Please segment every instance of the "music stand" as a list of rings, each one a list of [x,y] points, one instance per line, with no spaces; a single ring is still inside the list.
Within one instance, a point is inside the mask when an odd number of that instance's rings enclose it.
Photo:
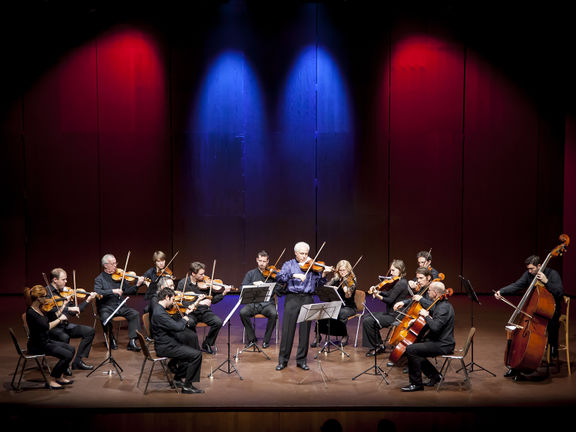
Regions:
[[[382,380],[389,384],[388,378],[388,373],[383,370],[378,364],[378,359],[377,361],[378,353],[378,347],[374,347],[374,364],[359,374],[353,377],[352,380],[355,380],[362,375],[366,374],[370,375],[381,376]],[[375,321],[379,327],[378,331],[382,330],[383,327],[380,322],[373,314],[367,306],[365,302],[363,304],[365,308]]]
[[[113,365],[121,381],[123,380],[121,374],[121,370],[123,373],[123,370],[117,362],[112,355],[111,341],[113,336],[113,329],[111,324],[108,326],[112,318],[116,315],[119,310],[127,301],[130,297],[126,297],[118,306],[107,318],[103,323],[103,326],[105,330],[104,335],[107,339],[106,341],[108,350],[107,351],[107,357],[86,376],[89,376],[105,364],[109,363]],[[108,375],[112,375],[113,371],[110,369],[107,373]]]
[[[474,290],[470,281],[465,278],[461,275],[459,275],[460,280],[461,279],[464,286],[467,294],[471,301],[471,314],[470,312],[471,320],[471,327],[474,327],[474,303],[481,305],[477,295]],[[474,367],[475,365],[480,369],[487,372],[493,376],[497,376],[495,374],[474,362],[474,339],[472,339],[470,348],[471,354],[471,362],[464,366],[468,371],[468,367],[470,367],[469,372],[475,372]],[[460,368],[457,372],[461,370]]]
[[[318,286],[315,291],[315,295],[317,295],[320,301],[328,303],[329,302],[339,302],[342,307],[345,303],[338,292],[338,287],[327,285],[323,286]],[[328,321],[328,334],[325,342],[323,346],[320,351],[316,354],[314,358],[323,352],[329,353],[336,350],[330,350],[330,346],[333,346],[344,354],[349,358],[351,358],[349,354],[345,352],[341,344],[339,345],[333,342],[330,337],[331,336],[330,327],[330,318]],[[317,320],[316,324],[318,333],[319,335],[319,324]],[[339,308],[337,313],[334,319],[338,318],[338,315],[340,308]]]
[[[265,302],[270,301],[276,282],[264,283],[257,285],[244,285],[241,291],[239,304],[248,304]],[[241,353],[246,352],[260,352],[269,360],[271,359],[258,345],[255,341],[249,345],[251,346],[246,347],[237,353],[233,358],[238,358]]]
[[[308,321],[313,321],[323,319],[330,319],[337,317],[342,304],[341,301],[332,301],[334,302],[322,303],[315,303],[302,305],[298,316],[297,323],[300,323]],[[326,386],[327,376],[323,370],[320,359],[317,355],[316,357],[319,369],[323,381]],[[301,384],[305,381],[303,380],[298,383]]]

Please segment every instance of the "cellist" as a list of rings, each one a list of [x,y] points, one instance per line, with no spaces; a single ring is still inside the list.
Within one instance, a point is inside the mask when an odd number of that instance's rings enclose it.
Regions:
[[[497,299],[501,299],[502,296],[514,294],[529,287],[535,277],[543,284],[546,289],[555,298],[556,308],[554,314],[548,323],[547,331],[549,344],[551,349],[551,356],[555,358],[558,354],[558,343],[559,319],[561,308],[563,292],[563,287],[560,275],[557,271],[548,267],[541,271],[541,261],[539,256],[535,255],[531,255],[525,260],[526,270],[517,281],[498,290],[494,295]],[[514,369],[510,369],[503,375],[506,377],[517,377],[520,373]]]
[[[380,331],[381,328],[387,328],[394,324],[397,314],[393,312],[394,305],[405,299],[409,296],[408,284],[406,278],[406,268],[403,260],[395,259],[391,264],[388,272],[391,277],[397,279],[387,290],[383,291],[376,290],[376,286],[370,287],[369,293],[381,301],[386,304],[386,312],[376,312],[365,316],[363,320],[363,346],[371,348],[366,354],[367,358],[384,352],[385,348]]]
[[[408,364],[409,385],[400,389],[406,392],[421,391],[426,386],[433,386],[441,380],[442,376],[428,358],[442,355],[451,354],[454,350],[455,342],[454,335],[455,315],[453,307],[446,299],[446,288],[442,282],[431,282],[428,291],[428,299],[422,297],[419,302],[423,306],[418,315],[424,318],[428,331],[423,340],[408,345],[405,352]],[[422,374],[429,378],[426,382],[422,382]],[[426,309],[431,306],[430,310]]]
[[[434,280],[439,278],[440,273],[436,269],[432,267],[432,258],[431,251],[421,251],[417,253],[417,268],[424,268],[428,269],[431,273],[431,279]],[[409,281],[410,288],[415,289],[418,282],[417,277]]]

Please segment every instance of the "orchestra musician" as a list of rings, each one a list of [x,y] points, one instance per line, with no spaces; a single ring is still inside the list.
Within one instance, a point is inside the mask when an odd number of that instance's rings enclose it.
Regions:
[[[49,381],[46,385],[47,388],[56,389],[63,389],[65,385],[73,384],[73,381],[68,379],[63,376],[65,372],[69,367],[74,355],[75,349],[69,344],[65,342],[54,340],[49,337],[49,331],[55,327],[65,322],[67,318],[65,314],[61,314],[55,319],[50,321],[48,317],[43,311],[43,305],[50,300],[46,288],[40,285],[36,285],[30,289],[29,295],[31,303],[26,312],[26,320],[29,331],[29,336],[27,346],[27,353],[33,355],[40,354],[44,354],[58,358],[58,362],[52,368]]]
[[[522,290],[524,290],[530,286],[534,278],[538,279],[550,293],[554,297],[556,306],[554,314],[548,323],[547,329],[548,341],[550,348],[550,353],[553,358],[557,357],[558,353],[559,333],[559,320],[563,298],[563,286],[561,278],[559,274],[556,270],[546,267],[544,271],[540,271],[542,264],[539,256],[535,255],[531,255],[525,260],[526,270],[517,281],[498,290],[494,295],[497,299],[501,299],[503,296],[515,294]],[[520,372],[510,368],[504,375],[506,377],[520,377]]]
[[[239,311],[240,318],[245,330],[246,336],[246,349],[256,344],[257,340],[252,322],[252,318],[257,314],[263,314],[267,319],[267,323],[263,340],[262,348],[268,348],[269,346],[271,337],[275,327],[278,314],[272,294],[270,301],[247,304]],[[242,282],[242,286],[249,285],[258,285],[267,281],[272,282],[275,280],[264,275],[269,263],[269,254],[263,250],[257,253],[256,259],[257,267],[251,270],[246,273]]]
[[[216,315],[211,309],[211,305],[217,303],[222,300],[227,293],[230,292],[230,287],[226,286],[218,293],[214,288],[210,299],[209,295],[210,287],[204,281],[206,277],[205,272],[205,264],[198,262],[191,262],[189,269],[189,273],[187,277],[179,281],[177,289],[183,292],[191,292],[195,294],[203,294],[208,296],[200,301],[195,311],[189,314],[189,318],[192,323],[191,326],[195,326],[199,322],[203,322],[210,327],[202,344],[202,350],[210,354],[215,354],[216,350],[215,343],[218,335],[223,323],[221,318]]]
[[[453,307],[446,299],[446,288],[442,282],[431,282],[427,293],[429,298],[421,297],[419,301],[422,307],[418,315],[424,318],[428,331],[422,340],[408,345],[405,351],[408,365],[409,385],[400,389],[405,392],[421,391],[426,386],[434,386],[443,378],[428,358],[453,353],[455,344],[454,335],[455,315]],[[422,382],[422,374],[429,378],[426,382]],[[430,310],[426,309],[432,306]]]
[[[159,274],[165,269],[166,263],[166,254],[162,251],[158,250],[153,253],[153,266],[145,272],[142,276],[144,277],[147,288],[144,296],[144,300],[148,303],[145,307],[144,312],[151,312],[151,307],[150,302],[151,298],[157,294],[158,290],[158,283],[160,278]],[[146,280],[150,280],[150,282],[146,282]]]
[[[68,318],[72,314],[79,315],[97,296],[96,292],[91,292],[79,306],[70,306],[68,300],[61,310],[56,306],[46,314],[50,322],[55,320],[63,313],[67,319],[50,329],[49,334],[51,339],[69,343],[71,338],[79,338],[81,339],[73,361],[71,365],[72,369],[85,370],[92,370],[93,366],[89,364],[85,363],[83,359],[89,357],[93,340],[95,336],[95,331],[93,327],[84,325],[71,323]],[[46,288],[56,297],[62,297],[62,292],[66,288],[67,280],[67,273],[61,268],[56,268],[51,271],[50,276],[51,283]],[[65,375],[71,375],[70,371],[66,370]]]
[[[436,269],[432,267],[431,262],[432,264],[432,256],[430,251],[421,251],[417,253],[417,264],[418,268],[426,268],[430,270],[432,278],[432,280],[438,279],[440,274]],[[409,283],[410,288],[415,289],[418,281],[414,277]]]
[[[181,388],[181,392],[187,394],[193,394],[204,393],[204,390],[196,388],[192,383],[199,382],[202,362],[202,353],[201,351],[181,342],[178,334],[195,325],[188,315],[184,313],[181,320],[175,320],[165,311],[173,306],[175,292],[169,288],[161,288],[157,295],[158,301],[153,303],[154,312],[152,316],[151,327],[152,334],[154,341],[156,353],[160,356],[167,357],[176,362],[173,365],[175,385]]]
[[[346,333],[342,338],[340,342],[342,346],[346,346],[348,342],[348,335],[346,325],[348,318],[356,314],[355,294],[357,281],[351,263],[346,260],[340,260],[335,267],[336,271],[334,277],[326,285],[338,287],[338,293],[344,302],[344,304],[340,309],[337,320],[344,325],[342,331]],[[313,348],[317,346],[321,341],[321,334],[328,334],[328,319],[323,319],[318,321],[318,329],[315,340],[309,345]],[[331,329],[332,332],[337,329]]]
[[[363,325],[363,346],[370,348],[365,356],[369,357],[385,352],[385,346],[380,331],[381,328],[387,328],[394,324],[397,314],[393,312],[394,306],[404,299],[409,298],[408,283],[406,280],[406,268],[403,260],[397,259],[392,261],[389,270],[389,274],[392,279],[398,278],[388,290],[378,291],[376,286],[371,287],[369,291],[373,296],[386,304],[386,312],[376,312],[364,316]]]
[[[325,275],[333,269],[329,266],[323,267],[319,273],[312,270],[304,271],[301,266],[313,260],[308,256],[310,247],[306,242],[298,242],[294,247],[295,258],[284,263],[276,278],[277,282],[286,284],[286,293],[283,316],[281,341],[278,364],[275,370],[280,371],[287,367],[291,352],[299,313],[302,306],[313,303],[313,294],[317,285],[326,283]],[[304,370],[309,370],[307,363],[307,357],[311,322],[307,321],[299,324],[299,341],[296,356],[296,366]]]
[[[103,323],[108,317],[122,302],[122,294],[129,295],[135,294],[144,281],[142,276],[138,277],[135,284],[131,285],[126,279],[122,285],[122,280],[115,280],[111,275],[117,275],[117,261],[114,255],[107,254],[102,257],[101,262],[104,270],[95,278],[94,285],[94,291],[103,297],[97,301],[99,317]],[[129,307],[125,304],[116,312],[116,316],[121,316],[127,319],[128,325],[129,342],[126,349],[138,352],[140,348],[137,343],[137,335],[136,331],[140,329],[140,314],[134,309]],[[112,332],[108,332],[111,336],[109,341],[112,349],[117,349],[117,343],[114,338]]]

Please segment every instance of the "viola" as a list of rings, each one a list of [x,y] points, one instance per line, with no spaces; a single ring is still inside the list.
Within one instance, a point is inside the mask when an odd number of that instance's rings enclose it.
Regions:
[[[505,363],[507,367],[527,373],[535,371],[540,366],[548,340],[547,335],[548,322],[554,315],[556,306],[554,297],[545,287],[536,275],[520,302],[515,311],[510,318],[506,327],[508,340],[505,352]],[[540,267],[539,272],[543,272],[552,257],[560,256],[565,253],[570,240],[567,235],[563,234],[559,237],[562,243],[552,250]]]
[[[125,280],[129,282],[133,282],[141,276],[138,276],[134,271],[130,271],[126,272],[123,269],[117,268],[115,274],[114,272],[111,276],[113,280],[118,281],[122,280],[123,276]],[[150,278],[144,278],[145,283],[146,282],[151,282]]]

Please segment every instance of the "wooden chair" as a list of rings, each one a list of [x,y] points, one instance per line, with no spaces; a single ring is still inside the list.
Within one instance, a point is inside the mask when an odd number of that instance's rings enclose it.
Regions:
[[[570,350],[569,345],[570,336],[569,333],[569,329],[570,297],[564,296],[563,298],[565,306],[565,313],[561,314],[559,318],[559,325],[561,330],[563,327],[564,340],[564,344],[559,344],[558,351],[566,351],[566,361],[568,369],[568,375],[571,376]],[[548,364],[550,363],[550,345],[547,345],[547,349],[546,356]],[[558,356],[557,362],[558,370],[560,367],[560,361]]]
[[[153,342],[153,340],[150,328],[150,319],[148,311],[147,313],[142,314],[142,320],[143,328],[146,334],[147,342],[148,345]]]
[[[33,355],[27,354],[26,349],[21,348],[13,329],[9,328],[10,335],[19,358],[13,376],[11,383],[12,388],[17,391],[21,391],[21,383],[26,366],[27,360],[34,360],[43,377],[45,383],[48,388],[50,388],[48,378],[46,374],[45,369],[50,373],[50,369],[46,361],[46,354],[41,354]],[[20,372],[17,385],[14,385],[15,380],[19,370]],[[20,370],[20,365],[22,366]]]
[[[354,315],[348,318],[348,322],[353,319],[357,319],[357,326],[354,347],[357,347],[358,343],[359,330],[361,325],[361,321],[365,312],[365,308],[364,307],[366,292],[356,288],[355,293],[355,297],[354,299],[356,306],[357,313]]]
[[[144,371],[147,361],[152,363],[149,371],[147,380],[146,385],[144,390],[144,394],[147,394],[147,391],[156,362],[160,364],[163,370],[170,387],[174,389],[178,392],[178,390],[173,381],[169,373],[167,363],[165,362],[169,359],[166,357],[158,357],[152,354],[146,342],[144,335],[139,331],[137,331],[137,335],[141,349],[141,351],[144,357],[141,368],[139,377],[137,383],[137,387],[139,387]]]
[[[438,391],[445,380],[448,371],[451,364],[452,360],[458,360],[460,363],[460,367],[457,371],[458,373],[461,369],[464,373],[464,382],[470,390],[471,386],[469,375],[464,360],[467,355],[473,339],[476,330],[473,326],[470,330],[463,348],[459,350],[460,354],[444,355],[440,356],[445,360],[440,370],[440,373],[442,376],[441,380],[437,383],[436,391]]]

